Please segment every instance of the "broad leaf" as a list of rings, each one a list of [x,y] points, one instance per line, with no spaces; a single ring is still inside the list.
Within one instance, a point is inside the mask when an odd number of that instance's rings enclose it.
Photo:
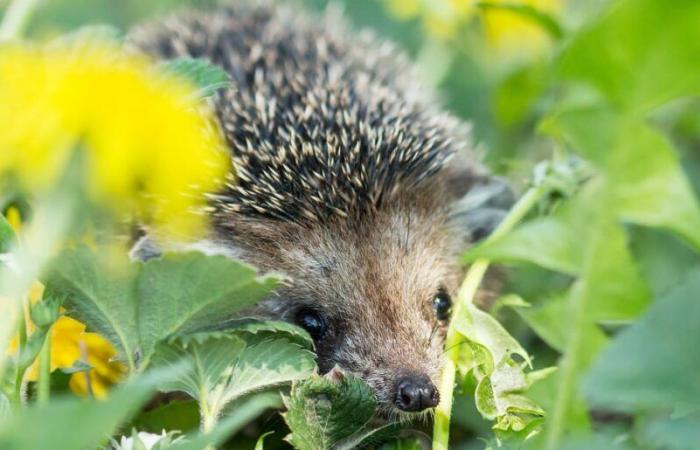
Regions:
[[[605,107],[590,107],[578,109],[570,109],[552,116],[543,124],[543,129],[571,144],[578,153],[594,162],[606,175],[605,191],[615,206],[618,218],[644,225],[668,228],[700,248],[700,208],[691,187],[678,163],[678,157],[668,140],[649,126],[635,119],[626,118]]]
[[[273,277],[256,278],[256,271],[245,264],[219,256],[208,256],[198,253],[169,254],[145,263],[128,261],[125,255],[101,256],[84,247],[64,252],[55,262],[46,282],[47,293],[66,299],[65,304],[70,313],[115,344],[131,367],[146,367],[157,342],[169,336],[210,326],[254,303],[276,286],[277,282]]]
[[[586,396],[596,405],[619,410],[660,410],[683,406],[700,406],[700,385],[697,380],[700,369],[700,353],[696,350],[700,339],[700,303],[697,296],[700,291],[700,271],[696,270],[688,276],[685,282],[666,296],[656,301],[641,321],[625,330],[601,356],[589,374],[584,385]]]
[[[642,113],[673,98],[700,94],[700,38],[700,3],[694,0],[659,1],[655,0],[619,0],[596,20],[574,38],[560,62],[560,73],[562,77],[584,82],[595,87],[617,106],[628,110]]]
[[[302,346],[286,338],[245,333],[238,334],[218,332],[203,332],[171,338],[168,342],[159,345],[152,362],[154,367],[167,367],[183,360],[191,362],[191,369],[179,377],[159,387],[163,391],[182,391],[187,393],[198,401],[205,430],[211,420],[212,424],[229,404],[238,398],[263,389],[274,387],[306,377],[315,371],[316,367],[314,354]]]
[[[349,448],[371,437],[366,427],[374,412],[376,404],[370,387],[357,377],[344,375],[335,370],[325,377],[316,376],[294,384],[290,396],[283,398],[288,411],[283,416],[292,433],[286,439],[299,450],[323,450],[336,447]],[[343,442],[347,443],[348,447],[343,446]]]

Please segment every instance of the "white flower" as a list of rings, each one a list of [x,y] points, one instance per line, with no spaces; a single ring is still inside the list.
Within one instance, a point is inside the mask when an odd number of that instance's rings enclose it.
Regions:
[[[136,448],[143,448],[135,445],[137,440],[148,450],[153,450],[160,441],[164,439],[170,444],[170,435],[163,429],[161,434],[156,434],[145,432],[132,433],[131,437],[122,436],[118,445],[114,450],[133,450]]]

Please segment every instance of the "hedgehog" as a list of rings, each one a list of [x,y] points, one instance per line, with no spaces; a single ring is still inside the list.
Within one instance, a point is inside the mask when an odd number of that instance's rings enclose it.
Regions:
[[[324,374],[335,368],[362,378],[374,391],[380,416],[409,419],[438,405],[440,396],[437,385],[451,303],[463,271],[456,255],[492,230],[512,202],[512,193],[502,179],[491,175],[479,164],[470,147],[469,126],[442,110],[436,97],[422,84],[407,56],[394,45],[378,38],[369,30],[355,31],[333,10],[321,16],[270,3],[225,5],[209,11],[189,11],[137,27],[128,35],[129,46],[158,59],[203,58],[227,71],[232,87],[217,92],[212,101],[236,171],[225,188],[209,196],[209,236],[195,247],[210,253],[222,254],[250,263],[261,270],[282,273],[291,280],[247,312],[255,317],[288,321],[306,329],[314,341],[319,370]],[[133,254],[144,259],[158,252],[146,236],[137,243]]]

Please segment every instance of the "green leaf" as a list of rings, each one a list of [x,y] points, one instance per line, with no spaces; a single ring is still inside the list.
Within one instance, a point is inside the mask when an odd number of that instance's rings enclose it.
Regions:
[[[15,240],[16,239],[14,230],[4,216],[0,213],[0,253],[5,253],[10,251]]]
[[[198,401],[205,431],[206,431],[230,403],[244,395],[304,378],[314,372],[316,367],[314,354],[298,344],[285,338],[243,333],[239,334],[228,334],[220,332],[205,332],[175,337],[159,345],[152,362],[154,367],[167,367],[183,360],[192,362],[191,370],[160,387],[161,391],[182,391],[187,393]]]
[[[313,349],[313,340],[306,330],[289,322],[270,320],[264,321],[247,318],[235,319],[201,330],[204,331],[217,331],[258,334],[268,336],[283,336],[307,349]]]
[[[359,378],[352,376],[346,376],[335,370],[325,377],[316,376],[294,384],[290,396],[283,399],[287,408],[284,418],[292,433],[286,438],[297,450],[325,450],[335,446],[355,433],[362,430],[373,416],[376,405],[371,388]]]
[[[145,358],[151,353],[155,344],[165,337],[197,330],[211,325],[256,302],[277,286],[277,279],[269,276],[256,279],[256,271],[248,265],[220,256],[205,256],[199,252],[169,254],[162,258],[150,260],[143,265],[138,277],[136,288],[136,296],[138,300],[138,316],[141,351]]]
[[[677,155],[668,140],[657,131],[636,119],[626,118],[605,107],[591,107],[580,109],[572,109],[553,115],[543,123],[542,128],[549,133],[571,144],[576,151],[596,164],[606,174],[605,192],[616,209],[616,215],[621,219],[642,225],[666,228],[680,235],[700,249],[700,208],[689,183],[679,164]]]
[[[274,277],[257,278],[254,269],[242,263],[219,256],[207,256],[197,252],[172,254],[145,263],[128,261],[125,255],[99,255],[84,247],[64,252],[54,263],[46,282],[46,291],[51,295],[64,298],[69,313],[109,339],[120,351],[131,367],[146,367],[157,342],[170,336],[210,326],[246,307],[252,305],[278,284]]]
[[[696,415],[677,419],[656,419],[644,427],[643,433],[644,437],[648,443],[656,448],[661,448],[671,450],[695,450],[700,439],[700,416]]]
[[[196,430],[199,424],[199,417],[198,406],[195,401],[174,401],[154,409],[142,413],[137,416],[130,425],[131,426],[140,430],[155,433],[161,432],[163,429],[168,430],[180,430],[184,432],[192,430]]]
[[[264,439],[268,436],[274,434],[274,431],[269,431],[260,435],[256,443],[254,450],[264,450]]]
[[[124,257],[110,261],[94,253],[85,246],[62,253],[52,265],[51,271],[45,281],[47,297],[65,298],[65,306],[71,315],[87,325],[91,329],[101,334],[116,346],[131,368],[135,367],[134,359],[138,346],[138,334],[137,300],[133,293],[138,267],[129,263]]]
[[[608,10],[574,37],[560,62],[560,75],[565,78],[583,82],[595,87],[618,107],[642,113],[674,98],[700,93],[700,39],[700,3],[694,0],[659,1],[655,0],[621,0],[613,3]]]
[[[400,423],[390,423],[376,428],[364,428],[345,439],[335,444],[334,450],[349,450],[361,448],[374,448],[397,436],[403,430],[404,426]]]
[[[645,410],[660,410],[682,406],[700,406],[700,387],[697,376],[700,371],[700,353],[696,350],[700,339],[700,303],[697,296],[700,291],[700,271],[696,270],[679,286],[665,297],[656,301],[645,316],[636,324],[623,331],[610,347],[604,352],[586,378],[584,389],[587,398],[595,405],[624,411]]]
[[[212,96],[217,90],[225,88],[230,85],[229,75],[222,68],[218,67],[203,59],[199,59],[183,57],[166,61],[160,64],[160,69],[167,73],[170,73],[183,78],[190,82],[199,88],[196,96],[203,98]]]
[[[477,408],[482,417],[495,422],[494,429],[500,432],[517,433],[527,428],[544,415],[544,410],[534,402],[523,395],[538,377],[528,378],[521,365],[530,364],[530,356],[496,319],[469,303],[465,308],[461,308],[461,316],[455,318],[454,323],[455,330],[465,339],[458,364],[462,373],[472,372],[476,380],[475,401]],[[512,358],[517,354],[525,363],[519,363]]]
[[[589,234],[583,223],[575,218],[576,213],[568,208],[555,217],[547,217],[531,221],[524,224],[500,238],[487,241],[469,251],[463,259],[467,262],[482,258],[500,262],[530,262],[549,269],[573,275],[580,273],[581,269],[582,254],[584,249],[585,236]]]
[[[228,412],[211,432],[206,434],[200,434],[189,436],[185,439],[173,444],[168,450],[200,450],[220,445],[267,409],[277,408],[280,406],[279,395],[270,393],[256,395],[237,402],[236,408]]]
[[[177,373],[181,366],[172,374],[158,372],[138,377],[111,392],[107,400],[99,401],[70,398],[53,399],[49,404],[32,406],[17,412],[0,423],[0,447],[4,450],[33,450],[37,449],[70,450],[98,447],[121,423],[137,411],[139,407],[147,401],[160,382]],[[75,429],[76,424],[80,424],[79,432],[65,432]]]
[[[9,419],[11,412],[11,404],[7,396],[0,390],[0,423],[2,423]]]

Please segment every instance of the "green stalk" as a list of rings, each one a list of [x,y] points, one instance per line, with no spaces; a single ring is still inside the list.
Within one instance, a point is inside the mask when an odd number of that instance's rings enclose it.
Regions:
[[[446,357],[443,368],[440,383],[441,402],[436,409],[434,422],[433,437],[433,450],[447,450],[449,441],[449,429],[451,418],[453,395],[456,372],[456,363],[463,338],[456,330],[455,324],[463,309],[472,303],[490,263],[488,259],[477,259],[471,265],[460,287],[448,329],[445,343]],[[531,188],[524,194],[490,236],[486,239],[485,243],[498,239],[514,228],[539,201],[548,191],[547,187],[540,185]]]
[[[26,367],[18,363],[15,369],[15,381],[12,402],[15,407],[21,406],[23,402],[23,394],[22,392],[24,375],[26,371]],[[27,330],[24,309],[22,307],[19,317],[19,321],[17,326],[18,338],[17,358],[19,360],[22,353],[25,349],[27,341]]]
[[[33,13],[36,9],[40,0],[14,0],[7,9],[0,24],[0,41],[6,41],[20,37],[26,28]]]
[[[38,384],[37,389],[38,403],[47,403],[50,396],[51,352],[51,326],[48,331],[43,345],[39,355]]]

